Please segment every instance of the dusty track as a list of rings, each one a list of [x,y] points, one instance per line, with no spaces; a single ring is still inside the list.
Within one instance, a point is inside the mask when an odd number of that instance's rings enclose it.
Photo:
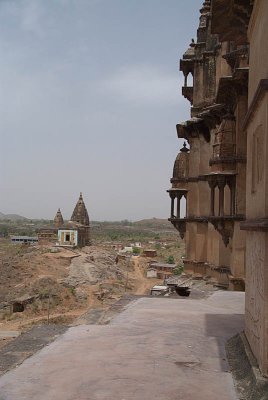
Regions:
[[[160,282],[160,280],[156,279],[149,279],[145,277],[144,270],[140,264],[140,258],[138,257],[133,257],[134,266],[134,270],[133,277],[135,280],[135,289],[132,294],[138,295],[142,295],[149,294],[150,292],[151,287],[155,284]]]

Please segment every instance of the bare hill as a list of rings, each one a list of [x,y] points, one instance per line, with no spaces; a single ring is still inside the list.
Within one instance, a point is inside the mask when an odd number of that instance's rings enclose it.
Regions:
[[[0,220],[8,220],[13,221],[26,220],[28,219],[20,215],[16,214],[4,214],[0,212]]]

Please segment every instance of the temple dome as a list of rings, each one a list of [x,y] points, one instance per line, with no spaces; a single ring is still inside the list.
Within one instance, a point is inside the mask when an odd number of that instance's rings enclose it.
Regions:
[[[186,146],[186,143],[184,142],[183,148],[180,149],[180,151],[177,156],[174,164],[173,173],[173,179],[176,179],[187,178],[189,173],[189,153],[188,155],[189,150]]]
[[[77,203],[72,214],[71,219],[72,222],[75,222],[85,226],[89,226],[89,218],[87,210],[83,200],[82,194],[81,192]]]
[[[192,41],[189,46],[189,47],[185,52],[183,55],[183,59],[186,60],[193,59],[195,56],[195,43],[193,38]]]

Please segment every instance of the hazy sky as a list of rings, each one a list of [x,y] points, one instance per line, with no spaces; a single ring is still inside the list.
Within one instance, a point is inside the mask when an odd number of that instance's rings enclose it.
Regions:
[[[174,160],[181,144],[177,139],[175,125],[189,116],[189,103],[181,95],[182,75],[179,71],[179,59],[195,34],[202,0],[0,0],[0,130],[1,140],[0,163],[0,211],[4,213],[16,213],[32,218],[53,218],[59,206],[62,210],[64,219],[68,219],[82,190],[91,220],[137,219],[155,217],[167,218],[169,214],[170,202],[166,191],[169,187]]]

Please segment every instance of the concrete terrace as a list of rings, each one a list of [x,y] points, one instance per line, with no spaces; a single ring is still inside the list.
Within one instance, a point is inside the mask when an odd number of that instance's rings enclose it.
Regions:
[[[17,368],[0,377],[0,400],[165,400],[237,400],[225,353],[224,345],[226,340],[244,329],[244,294],[239,292],[216,292],[210,297],[203,300],[155,298],[141,298],[133,302],[108,325],[84,325],[72,327],[55,341],[34,355]]]

